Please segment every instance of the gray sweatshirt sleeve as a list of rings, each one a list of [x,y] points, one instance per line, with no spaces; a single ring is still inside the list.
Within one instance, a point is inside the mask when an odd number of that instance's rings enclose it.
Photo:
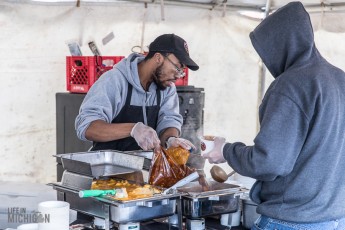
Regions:
[[[179,112],[179,105],[178,96],[176,92],[176,87],[171,87],[166,90],[165,90],[162,98],[161,107],[158,118],[158,122],[156,132],[157,130],[157,132],[159,136],[161,132],[167,128],[173,127],[177,129],[181,132],[181,128],[183,121],[182,115]]]
[[[102,120],[111,123],[115,116],[118,114],[124,103],[124,99],[127,92],[125,84],[127,84],[125,80],[121,81],[114,81],[113,78],[121,78],[120,73],[115,69],[105,73],[105,74],[100,77],[90,89],[85,98],[80,108],[79,114],[76,118],[75,123],[75,127],[77,135],[81,140],[88,141],[85,137],[85,133],[87,129],[92,122],[96,120]]]
[[[301,150],[308,131],[309,121],[306,116],[298,105],[288,97],[277,93],[272,93],[265,103],[261,104],[260,113],[261,127],[259,132],[255,139],[252,147],[239,142],[226,144],[223,149],[223,153],[225,158],[233,169],[242,175],[265,181],[272,181],[277,177],[287,175],[293,168]]]

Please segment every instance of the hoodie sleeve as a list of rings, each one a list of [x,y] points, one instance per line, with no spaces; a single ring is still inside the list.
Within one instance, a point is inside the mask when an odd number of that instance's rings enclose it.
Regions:
[[[162,131],[168,128],[172,127],[178,129],[180,133],[181,132],[181,128],[183,121],[182,116],[179,112],[179,104],[178,97],[175,86],[171,87],[170,87],[165,90],[162,98],[161,107],[158,118],[157,131],[158,135],[160,135]]]
[[[247,146],[241,142],[233,143],[227,143],[222,150],[225,158],[233,169],[242,175],[265,181],[273,181],[276,177],[286,175],[291,172],[302,148],[306,135],[308,131],[309,121],[299,106],[290,98],[284,95],[273,92],[261,106],[260,110],[260,114],[262,114],[260,131],[254,140],[254,146]]]
[[[100,77],[90,89],[85,98],[79,110],[79,114],[76,118],[75,123],[75,127],[77,135],[81,140],[88,141],[85,137],[85,133],[87,129],[92,122],[96,120],[102,120],[111,123],[114,118],[120,111],[124,103],[125,96],[127,92],[125,89],[128,87],[124,86],[127,84],[125,80],[117,69],[114,69],[107,72]],[[114,78],[123,79],[115,81]]]

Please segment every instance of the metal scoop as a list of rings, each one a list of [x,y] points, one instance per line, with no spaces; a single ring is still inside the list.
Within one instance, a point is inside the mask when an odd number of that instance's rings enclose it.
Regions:
[[[198,172],[193,172],[193,173],[182,179],[169,188],[165,190],[162,194],[167,195],[165,194],[171,193],[175,190],[177,189],[175,188],[181,187],[186,184],[198,178],[199,176]]]
[[[213,179],[218,182],[221,183],[225,182],[229,177],[236,173],[237,172],[233,171],[228,174],[226,174],[226,172],[220,167],[216,165],[215,165],[211,168],[210,172]]]

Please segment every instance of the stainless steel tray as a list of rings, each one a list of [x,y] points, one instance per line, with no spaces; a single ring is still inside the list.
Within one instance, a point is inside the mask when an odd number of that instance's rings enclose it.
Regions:
[[[137,150],[135,151],[127,151],[123,153],[125,153],[137,156],[144,157],[147,159],[152,160],[154,152],[153,154],[153,151]]]
[[[107,150],[109,151],[100,151],[86,152],[72,153],[56,155],[55,157],[60,158],[64,169],[69,171],[88,176],[92,176],[96,178],[103,176],[109,176],[132,173],[136,171],[140,171],[143,169],[145,157],[126,153],[124,152]]]
[[[185,185],[177,189],[180,192],[185,193],[187,194],[183,197],[188,197],[194,199],[208,198],[212,196],[217,196],[221,195],[234,194],[238,193],[241,189],[241,187],[237,185],[229,184],[225,183],[221,183],[211,180],[207,180],[207,182],[210,188],[209,191],[203,191],[203,189],[199,182],[192,182]]]
[[[61,182],[49,184],[58,192],[58,200],[69,202],[71,209],[93,216],[108,219],[111,221],[119,223],[137,222],[172,215],[175,213],[176,207],[176,199],[181,198],[179,193],[170,194],[166,195],[162,194],[157,194],[151,197],[125,201],[117,200],[110,196],[98,197],[80,198],[78,194],[80,190],[86,190],[91,189],[92,182],[94,178],[93,177],[72,172],[66,170],[63,174]],[[129,183],[133,182],[137,183],[137,180],[133,180]],[[136,175],[132,173],[127,175],[131,176]]]
[[[147,171],[151,170],[150,169],[151,163],[154,153],[153,151],[152,151],[137,150],[133,151],[124,152],[132,155],[144,157],[144,164],[143,169]]]
[[[227,213],[236,212],[239,207],[239,197],[242,192],[240,186],[212,181],[208,180],[208,184],[210,185],[210,191],[203,191],[201,185],[197,182],[193,182],[186,185],[177,190],[182,193],[182,214],[188,218],[198,218],[202,217]]]
[[[148,198],[125,201],[114,200],[114,199],[108,197],[98,198],[93,197],[85,198],[80,198],[78,194],[79,190],[72,189],[56,184],[51,184],[58,194],[58,200],[65,201],[70,204],[70,208],[79,212],[92,216],[98,217],[122,224],[130,222],[139,222],[172,215],[175,213],[176,207],[176,199],[178,199],[180,195],[179,194],[163,195],[158,195]]]

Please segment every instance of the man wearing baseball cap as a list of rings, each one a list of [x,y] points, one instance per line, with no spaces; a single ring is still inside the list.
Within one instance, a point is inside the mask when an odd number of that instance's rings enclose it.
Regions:
[[[186,41],[177,35],[171,34],[163,34],[155,39],[149,46],[149,52],[146,56],[137,53],[133,53],[114,66],[112,70],[107,71],[96,81],[87,94],[82,104],[75,123],[77,134],[80,139],[93,142],[93,150],[110,149],[124,151],[144,149],[142,150],[150,150],[160,146],[169,147],[176,147],[180,146],[186,149],[196,148],[190,141],[179,137],[183,120],[179,112],[179,104],[176,89],[174,84],[177,79],[184,77],[184,69],[198,70],[199,66],[191,59]]]
[[[190,69],[194,71],[199,69],[199,66],[190,58],[187,43],[180,37],[176,35],[172,34],[165,34],[160,36],[153,41],[149,47],[149,51],[152,52],[157,52],[170,53],[175,55],[182,64],[186,66]]]

